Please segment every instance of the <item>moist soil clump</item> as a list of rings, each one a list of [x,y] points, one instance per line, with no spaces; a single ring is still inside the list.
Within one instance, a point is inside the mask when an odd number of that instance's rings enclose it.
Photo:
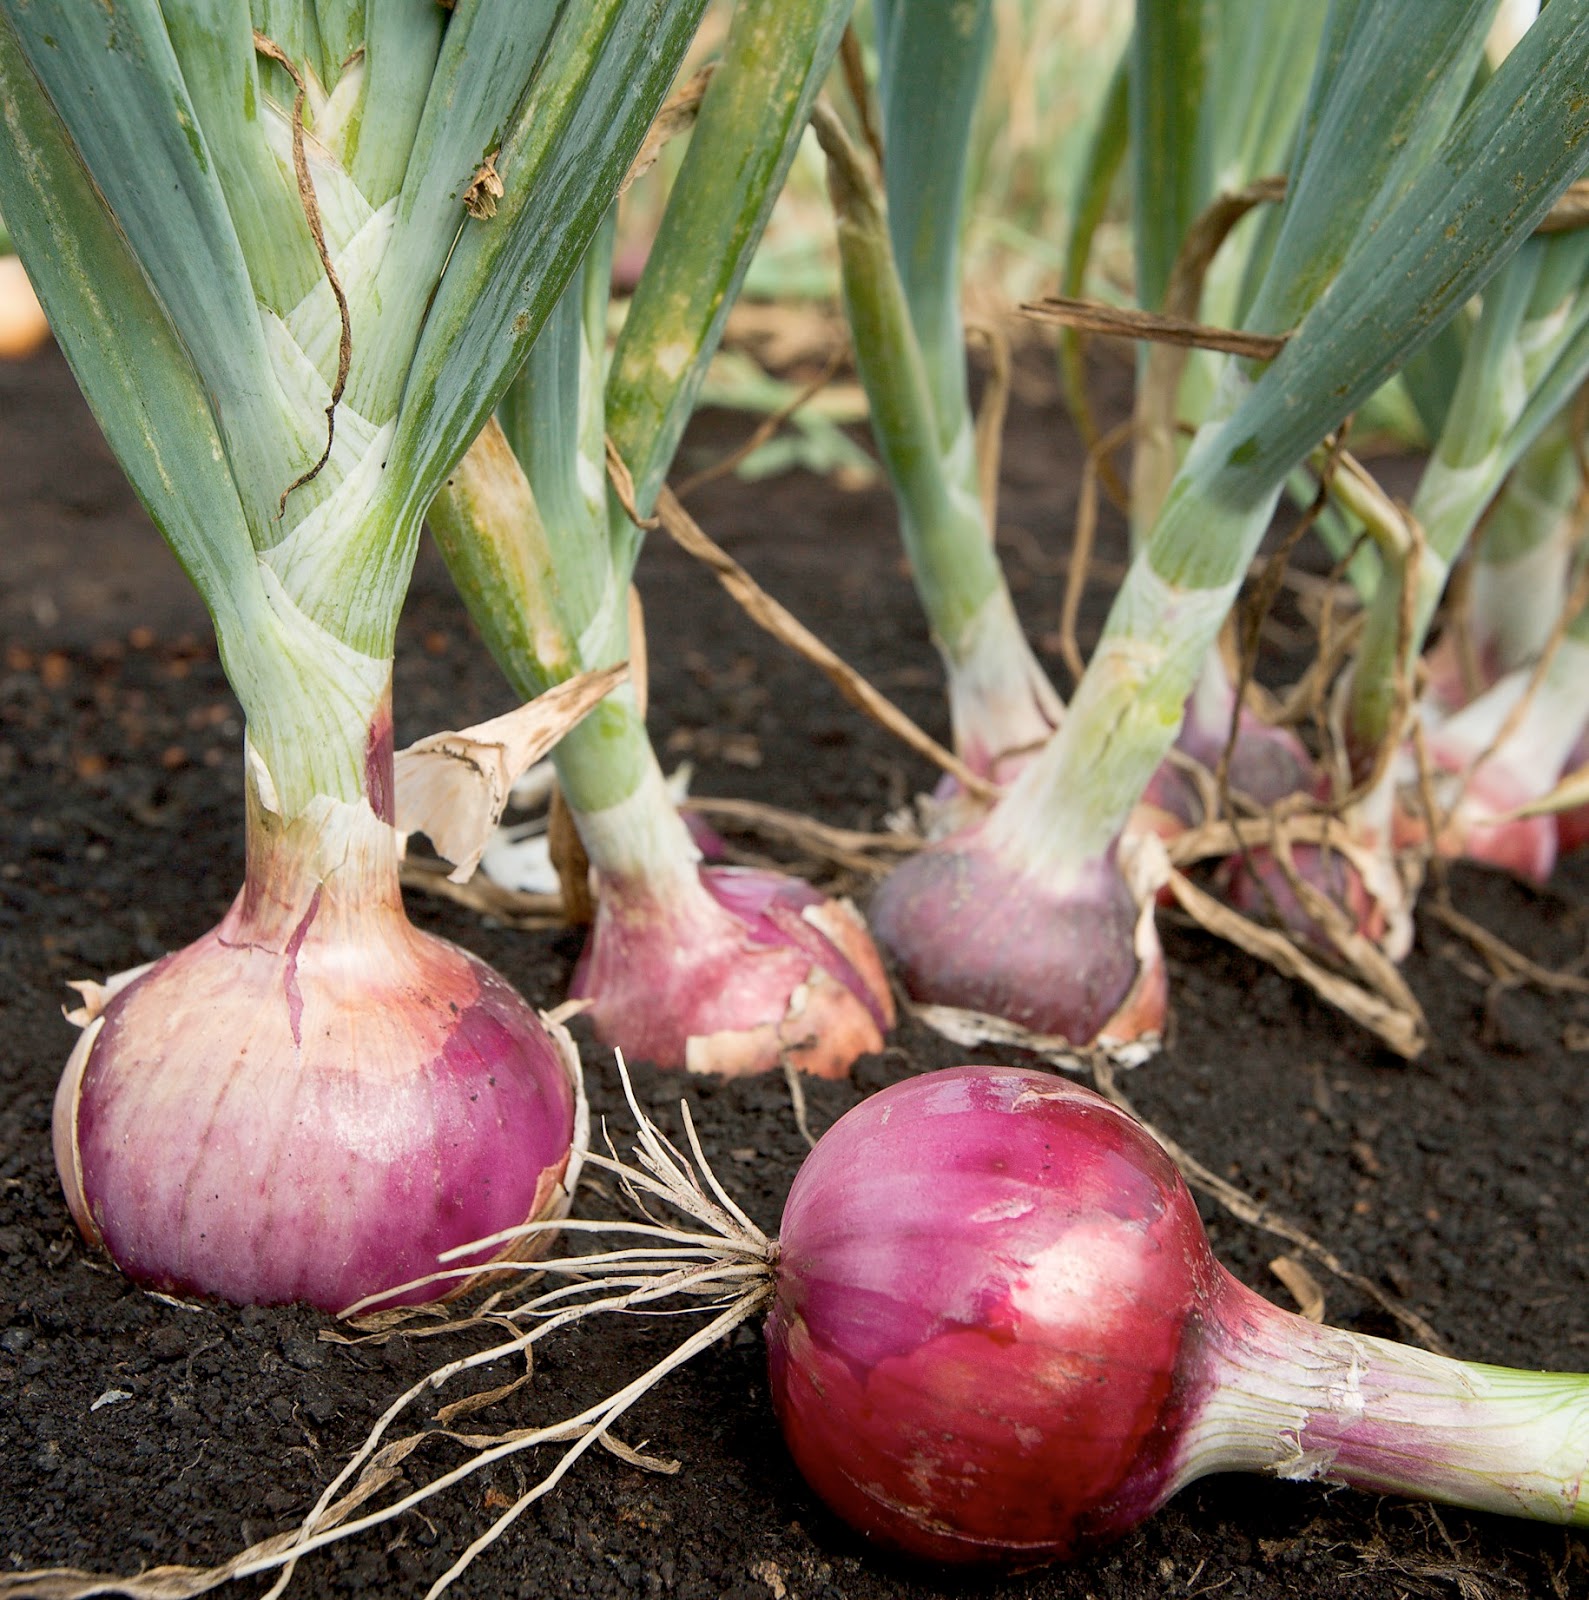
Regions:
[[[209,1564],[296,1522],[394,1395],[439,1362],[480,1347],[481,1331],[432,1335],[422,1321],[376,1345],[326,1342],[327,1319],[304,1311],[179,1303],[135,1290],[75,1234],[57,1186],[48,1143],[52,1093],[74,1035],[59,1013],[66,980],[117,972],[184,944],[219,920],[242,878],[241,727],[198,602],[123,483],[54,350],[0,372],[0,527],[7,551],[0,611],[0,1571],[58,1564],[125,1573],[168,1562]],[[1170,920],[1165,927],[1175,1021],[1167,1050],[1122,1081],[1139,1110],[1212,1169],[1328,1245],[1350,1266],[1426,1317],[1455,1355],[1522,1367],[1589,1368],[1589,1243],[1580,1224],[1589,1153],[1589,998],[1573,989],[1499,988],[1472,950],[1427,918],[1405,971],[1428,1014],[1435,1042],[1407,1065],[1280,975]],[[1073,1566],[988,1580],[883,1559],[825,1512],[791,1467],[770,1411],[760,1333],[746,1327],[648,1396],[618,1432],[682,1467],[658,1476],[596,1451],[481,1558],[452,1591],[461,1597],[658,1596],[826,1600],[973,1594],[1015,1600],[1147,1597],[1589,1596],[1589,1548],[1576,1532],[1303,1484],[1230,1476],[1200,1482],[1125,1541]],[[744,619],[712,579],[656,535],[641,565],[650,636],[652,725],[665,762],[692,761],[696,792],[758,799],[868,829],[936,777]],[[902,565],[889,495],[792,475],[767,483],[713,482],[691,504],[704,525],[802,618],[940,738],[947,734],[937,663]],[[1061,681],[1054,630],[1081,456],[1042,362],[1024,364],[1005,449],[1000,538],[1019,607]],[[410,1516],[304,1561],[290,1594],[418,1596],[550,1463],[533,1453],[499,1464]],[[669,1132],[686,1096],[713,1166],[757,1222],[772,1230],[805,1146],[784,1080],[700,1083],[635,1065],[638,1097]],[[423,553],[400,633],[395,696],[399,742],[499,713],[511,702],[430,551]],[[488,1432],[566,1415],[631,1380],[694,1324],[602,1319],[538,1346],[533,1381],[466,1425]],[[1574,858],[1542,892],[1479,870],[1452,873],[1456,904],[1540,964],[1579,963],[1589,935],[1589,867]],[[480,954],[543,1008],[562,1000],[581,939],[575,930],[511,930],[444,901],[410,895],[414,920]],[[1009,1054],[964,1051],[907,1019],[847,1084],[805,1084],[806,1115],[817,1134],[864,1095],[921,1070]],[[1244,1280],[1284,1305],[1293,1302],[1269,1265],[1284,1243],[1200,1201],[1218,1256]],[[1359,1290],[1318,1270],[1331,1322],[1389,1337],[1398,1326]],[[593,1103],[622,1147],[628,1124],[610,1059],[579,1027]],[[749,430],[745,418],[706,416],[688,439],[680,476],[722,454]],[[461,1458],[440,1441],[409,1460],[411,1482]],[[1105,373],[1118,405],[1124,368]]]

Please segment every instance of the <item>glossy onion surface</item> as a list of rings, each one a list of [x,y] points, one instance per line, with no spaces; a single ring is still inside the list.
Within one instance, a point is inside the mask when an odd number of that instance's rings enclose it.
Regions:
[[[932,1560],[1032,1565],[1123,1532],[1161,1503],[1177,1484],[1177,1445],[1205,1302],[1220,1280],[1191,1199],[1162,1149],[1102,1098],[1043,1072],[968,1066],[913,1079],[872,1096],[830,1129],[798,1174],[785,1208],[767,1336],[773,1396],[788,1444],[804,1476],[839,1515],[885,1546]]]

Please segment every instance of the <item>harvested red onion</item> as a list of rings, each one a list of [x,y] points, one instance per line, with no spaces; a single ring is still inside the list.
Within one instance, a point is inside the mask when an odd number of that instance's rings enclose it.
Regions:
[[[151,966],[86,991],[85,1026],[55,1099],[55,1153],[69,1205],[81,1230],[134,1279],[166,1291],[216,1295],[243,1303],[307,1302],[329,1311],[434,1270],[443,1251],[510,1226],[565,1210],[583,1147],[584,1104],[576,1057],[491,968],[452,944],[416,930],[404,915],[397,881],[398,837],[390,823],[390,721],[371,758],[371,804],[320,797],[289,822],[271,810],[262,764],[250,761],[247,882],[218,928]]]
[[[1257,1470],[1562,1522],[1589,1522],[1579,1489],[1589,1458],[1589,1378],[1478,1366],[1312,1323],[1279,1309],[1236,1281],[1212,1257],[1192,1199],[1162,1148],[1130,1118],[1096,1094],[1039,1071],[965,1066],[903,1082],[861,1103],[824,1136],[797,1176],[785,1209],[767,1334],[773,1397],[792,1454],[810,1483],[837,1513],[877,1543],[924,1559],[1023,1566],[1067,1556],[1126,1532],[1192,1479],[1214,1471]]]
[[[661,882],[602,874],[594,927],[575,973],[570,995],[591,1000],[597,1035],[627,1054],[666,1067],[735,1076],[764,1071],[784,1060],[813,1076],[842,1077],[859,1055],[880,1049],[895,1017],[888,982],[867,930],[849,902],[830,900],[799,879],[769,871],[693,865]]]

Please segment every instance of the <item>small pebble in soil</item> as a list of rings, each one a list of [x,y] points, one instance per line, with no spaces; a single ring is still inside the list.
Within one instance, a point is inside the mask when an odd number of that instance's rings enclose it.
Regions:
[[[325,1351],[312,1336],[300,1332],[286,1335],[281,1344],[282,1354],[290,1364],[302,1370],[311,1370],[323,1366],[325,1359]]]

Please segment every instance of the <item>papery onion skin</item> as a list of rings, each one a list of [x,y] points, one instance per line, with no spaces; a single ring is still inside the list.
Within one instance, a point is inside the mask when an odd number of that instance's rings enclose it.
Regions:
[[[849,903],[828,899],[798,879],[774,872],[701,866],[686,889],[659,896],[644,884],[602,875],[594,927],[575,973],[571,997],[590,999],[597,1037],[633,1058],[699,1073],[739,1076],[767,1071],[785,1062],[815,1077],[843,1077],[858,1056],[880,1049],[895,1017],[887,978],[866,927]]]
[[[56,1097],[55,1148],[69,1204],[81,1229],[137,1281],[169,1292],[213,1295],[244,1304],[303,1301],[328,1311],[437,1270],[441,1251],[560,1209],[576,1123],[576,1085],[565,1056],[528,1005],[481,960],[408,924],[397,892],[393,830],[363,803],[330,802],[284,826],[251,797],[249,880],[220,926],[122,986],[81,1037]],[[458,1279],[397,1296],[389,1304],[429,1300],[461,1286]]]
[[[897,970],[907,992],[915,1001],[998,1017],[1038,1035],[1060,1037],[1077,1046],[1092,1043],[1127,1003],[1140,974],[1135,936],[1141,910],[1112,858],[1089,863],[1064,890],[1017,868],[989,845],[980,825],[930,845],[895,868],[875,893],[868,912],[872,929]],[[1155,1016],[1141,1019],[1140,1026],[1151,1030],[1163,1024],[1162,998]]]

